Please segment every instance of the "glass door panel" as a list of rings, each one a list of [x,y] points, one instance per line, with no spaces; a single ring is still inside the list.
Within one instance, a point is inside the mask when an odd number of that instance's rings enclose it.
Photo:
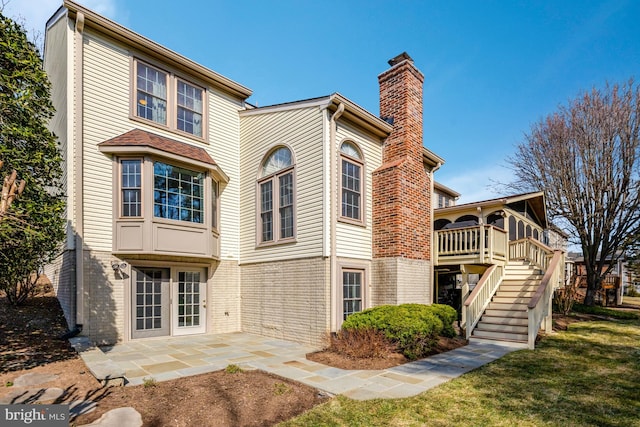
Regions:
[[[132,338],[141,338],[170,335],[170,324],[169,317],[170,313],[169,284],[169,270],[158,268],[133,268],[132,289],[132,314],[131,318],[132,330]]]
[[[175,272],[173,284],[174,305],[173,334],[178,335],[198,333],[202,333],[206,331],[206,275],[204,269],[181,269]]]

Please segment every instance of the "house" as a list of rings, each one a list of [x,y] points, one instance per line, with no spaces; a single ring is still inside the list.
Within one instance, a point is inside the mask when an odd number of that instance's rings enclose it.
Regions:
[[[629,267],[629,261],[625,255],[618,252],[615,257],[607,256],[604,260],[601,260],[601,254],[598,252],[596,263],[600,264],[602,262],[602,272],[606,272],[602,280],[602,290],[596,295],[596,299],[606,305],[612,304],[619,305],[623,303],[624,295],[631,289],[635,289],[634,284],[635,280],[633,272]],[[587,281],[587,270],[583,254],[575,253],[569,253],[570,260],[573,265],[573,274],[570,282],[576,284],[580,288],[585,288],[586,293]]]
[[[459,310],[461,322],[468,338],[508,341],[526,343],[529,348],[533,348],[540,325],[547,331],[551,328],[551,300],[554,290],[565,284],[564,273],[564,253],[561,233],[550,229],[546,214],[544,192],[535,192],[439,208],[434,210],[434,237],[435,301],[452,305]],[[550,235],[554,242],[548,241]],[[556,248],[549,247],[551,242]]]
[[[57,110],[49,126],[58,137],[64,160],[64,189],[67,195],[67,237],[59,257],[46,268],[70,327],[81,324],[83,333],[98,344],[203,333],[247,332],[317,345],[350,314],[381,304],[428,303],[436,302],[446,270],[479,274],[473,293],[485,290],[465,312],[471,332],[500,285],[510,261],[529,262],[543,270],[552,259],[549,250],[540,243],[546,224],[542,194],[456,206],[458,193],[434,181],[434,173],[445,161],[422,145],[423,76],[407,53],[397,55],[380,75],[380,118],[339,93],[259,108],[247,102],[251,90],[70,0],[64,0],[61,8],[46,23],[44,65],[52,84],[52,100]],[[548,313],[546,304],[539,304],[529,330],[536,331]],[[549,303],[549,285],[538,299]],[[440,208],[434,218],[435,197]]]
[[[45,68],[52,83],[52,99],[57,111],[50,126],[59,139],[64,159],[64,188],[67,195],[67,236],[61,256],[47,269],[70,326],[81,325],[83,334],[100,343],[191,334],[243,331],[309,343],[320,343],[328,331],[336,331],[345,317],[372,305],[432,301],[431,233],[433,173],[444,160],[422,146],[422,75],[407,54],[398,55],[379,77],[382,120],[340,94],[257,108],[246,102],[251,90],[119,25],[73,1],[66,1],[47,23],[44,56]]]

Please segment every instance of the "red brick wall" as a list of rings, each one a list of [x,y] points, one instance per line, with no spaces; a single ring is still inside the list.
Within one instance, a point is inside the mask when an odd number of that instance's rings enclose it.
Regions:
[[[422,89],[424,77],[414,65],[412,59],[409,58],[393,66],[379,76],[380,92],[380,115],[384,118],[392,118],[394,128],[392,133],[385,142],[383,150],[383,165],[373,173],[373,250],[374,258],[397,257],[425,260],[431,260],[431,203],[430,178],[425,171],[423,164],[423,133],[422,129],[423,101]]]

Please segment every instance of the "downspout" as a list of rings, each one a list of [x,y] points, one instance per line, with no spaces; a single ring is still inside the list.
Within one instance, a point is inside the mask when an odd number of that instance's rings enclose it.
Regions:
[[[83,233],[84,229],[83,200],[83,86],[83,34],[85,18],[83,13],[77,12],[74,39],[74,56],[73,60],[74,66],[74,109],[73,118],[74,122],[73,145],[75,149],[74,166],[74,177],[75,184],[73,189],[75,196],[74,216],[75,220],[75,258],[76,269],[75,273],[76,289],[76,326],[82,327],[85,322],[84,307],[84,292]]]
[[[336,143],[337,125],[336,121],[340,118],[344,111],[344,105],[341,101],[330,119],[330,181],[330,275],[330,283],[335,285],[330,287],[332,288],[331,303],[332,310],[331,321],[331,330],[337,330],[338,322],[338,311],[336,294],[338,286],[336,281],[337,269],[337,258],[336,253],[337,245],[336,241],[337,235],[337,208],[338,210],[337,200],[338,160]]]
[[[430,172],[430,196],[431,204],[430,202],[431,234],[431,264],[429,282],[431,285],[431,303],[437,303],[437,294],[434,292],[435,288],[435,284],[434,280],[435,272],[434,266],[436,263],[437,259],[433,259],[436,257],[435,246],[435,233],[433,229],[434,219],[434,204],[433,200],[434,188],[434,176],[435,172],[442,166],[442,162],[438,162],[434,168]]]

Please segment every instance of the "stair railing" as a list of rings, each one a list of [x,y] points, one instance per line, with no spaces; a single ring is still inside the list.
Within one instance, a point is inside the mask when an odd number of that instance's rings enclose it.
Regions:
[[[479,321],[486,308],[489,304],[493,296],[502,282],[504,275],[504,270],[503,266],[494,264],[488,268],[478,282],[469,296],[464,303],[464,309],[466,312],[466,338],[469,339],[473,330]]]
[[[531,237],[527,237],[525,238],[509,242],[509,260],[522,260],[527,261],[538,267],[543,271],[546,271],[554,250],[537,240]]]
[[[552,329],[552,299],[554,290],[559,287],[563,280],[565,263],[564,260],[565,255],[563,251],[559,250],[555,250],[549,262],[540,284],[537,288],[528,305],[528,345],[529,349],[534,349],[536,337],[542,325],[546,333]],[[544,320],[544,327],[542,324]]]

